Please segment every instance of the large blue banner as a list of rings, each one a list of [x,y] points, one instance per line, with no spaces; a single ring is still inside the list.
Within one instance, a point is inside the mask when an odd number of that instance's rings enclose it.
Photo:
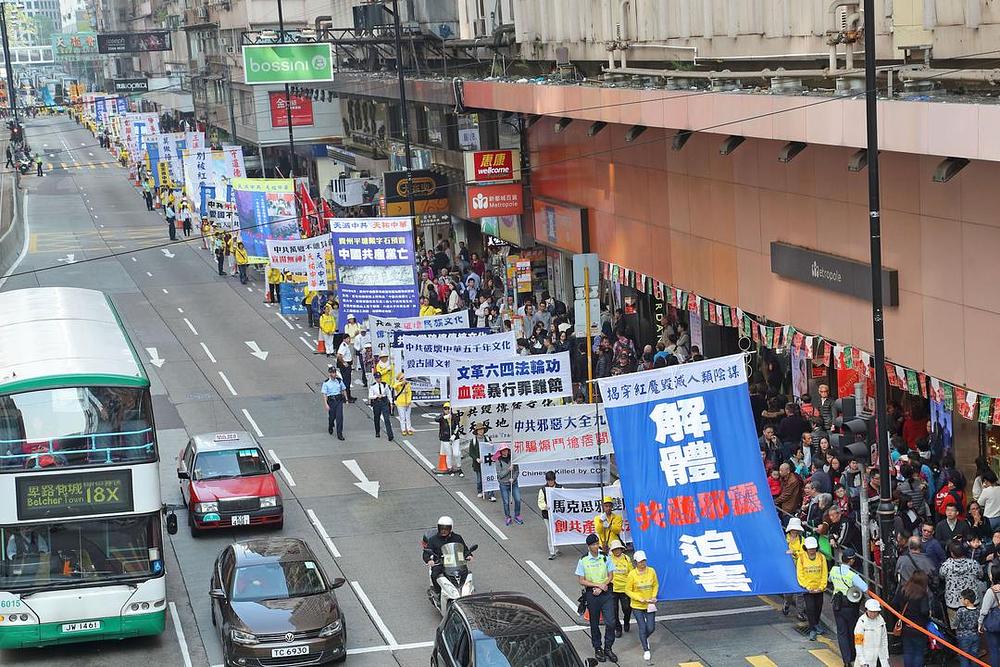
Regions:
[[[787,546],[767,484],[750,405],[744,362],[742,354],[637,373],[599,379],[623,490],[626,514],[637,550],[644,549],[659,578],[659,599],[671,600],[770,594],[799,591],[793,563],[785,554]]]
[[[294,197],[294,182],[290,179],[232,178],[231,183],[238,212],[240,228],[240,237],[248,253],[251,263],[267,264],[268,260],[266,240],[270,239],[285,240],[300,238],[299,226]]]
[[[346,314],[355,314],[360,322],[372,317],[413,317],[419,313],[418,288],[416,281],[413,227],[411,218],[332,218],[327,220],[330,226],[337,277],[340,314],[340,321],[345,321]]]

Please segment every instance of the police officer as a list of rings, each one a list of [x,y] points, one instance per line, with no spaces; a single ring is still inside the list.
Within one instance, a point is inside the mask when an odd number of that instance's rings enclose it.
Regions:
[[[605,554],[601,553],[598,535],[591,533],[586,540],[588,553],[579,560],[575,573],[581,586],[584,587],[584,600],[589,616],[592,643],[595,651],[595,656],[598,662],[610,661],[617,663],[618,659],[612,649],[615,639],[615,628],[616,616],[614,608],[614,600],[611,587],[615,565]],[[600,620],[603,613],[605,624],[604,642],[603,647],[601,641]]]
[[[851,548],[844,548],[841,554],[841,564],[832,568],[829,575],[829,581],[834,589],[833,602],[834,617],[836,621],[837,641],[845,667],[849,667],[854,664],[855,657],[854,632],[860,613],[859,608],[860,600],[852,602],[848,597],[848,592],[852,587],[861,591],[862,597],[868,592],[868,585],[860,575],[851,568],[857,557],[855,550]]]
[[[337,437],[341,441],[345,440],[343,433],[343,406],[347,399],[346,386],[340,377],[335,366],[331,365],[328,368],[328,379],[322,384],[321,389],[324,399],[324,406],[328,414],[328,433],[332,435],[336,427]]]

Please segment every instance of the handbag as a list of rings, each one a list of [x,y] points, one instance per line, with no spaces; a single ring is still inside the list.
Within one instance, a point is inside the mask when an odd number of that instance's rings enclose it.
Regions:
[[[900,637],[902,635],[903,625],[903,620],[898,618],[890,634],[896,637]],[[904,606],[901,615],[904,616],[908,607],[908,602],[904,604]]]

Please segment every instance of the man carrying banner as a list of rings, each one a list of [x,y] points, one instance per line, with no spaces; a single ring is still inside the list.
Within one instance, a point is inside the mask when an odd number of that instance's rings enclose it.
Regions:
[[[623,519],[621,515],[614,513],[614,498],[606,495],[603,499],[603,513],[596,516],[594,520],[594,529],[599,539],[601,548],[604,553],[609,553],[610,543],[620,540],[620,536],[623,528]]]
[[[617,663],[618,659],[612,649],[615,639],[615,618],[613,594],[610,589],[615,567],[612,561],[600,551],[599,537],[595,534],[590,534],[586,540],[588,554],[579,559],[575,572],[579,582],[584,589],[584,600],[589,616],[592,643],[595,651],[595,658],[600,662],[610,661]],[[602,613],[605,625],[604,642],[602,647],[600,624]]]

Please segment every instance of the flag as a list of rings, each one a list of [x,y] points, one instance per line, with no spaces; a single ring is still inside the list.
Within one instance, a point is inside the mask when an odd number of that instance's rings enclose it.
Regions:
[[[985,395],[980,397],[978,416],[978,422],[989,425],[991,417],[991,411],[994,400],[990,397]]]
[[[313,235],[312,231],[317,214],[317,209],[304,183],[300,183],[298,187],[297,197],[299,206],[299,216],[300,226],[305,237],[309,237]]]

